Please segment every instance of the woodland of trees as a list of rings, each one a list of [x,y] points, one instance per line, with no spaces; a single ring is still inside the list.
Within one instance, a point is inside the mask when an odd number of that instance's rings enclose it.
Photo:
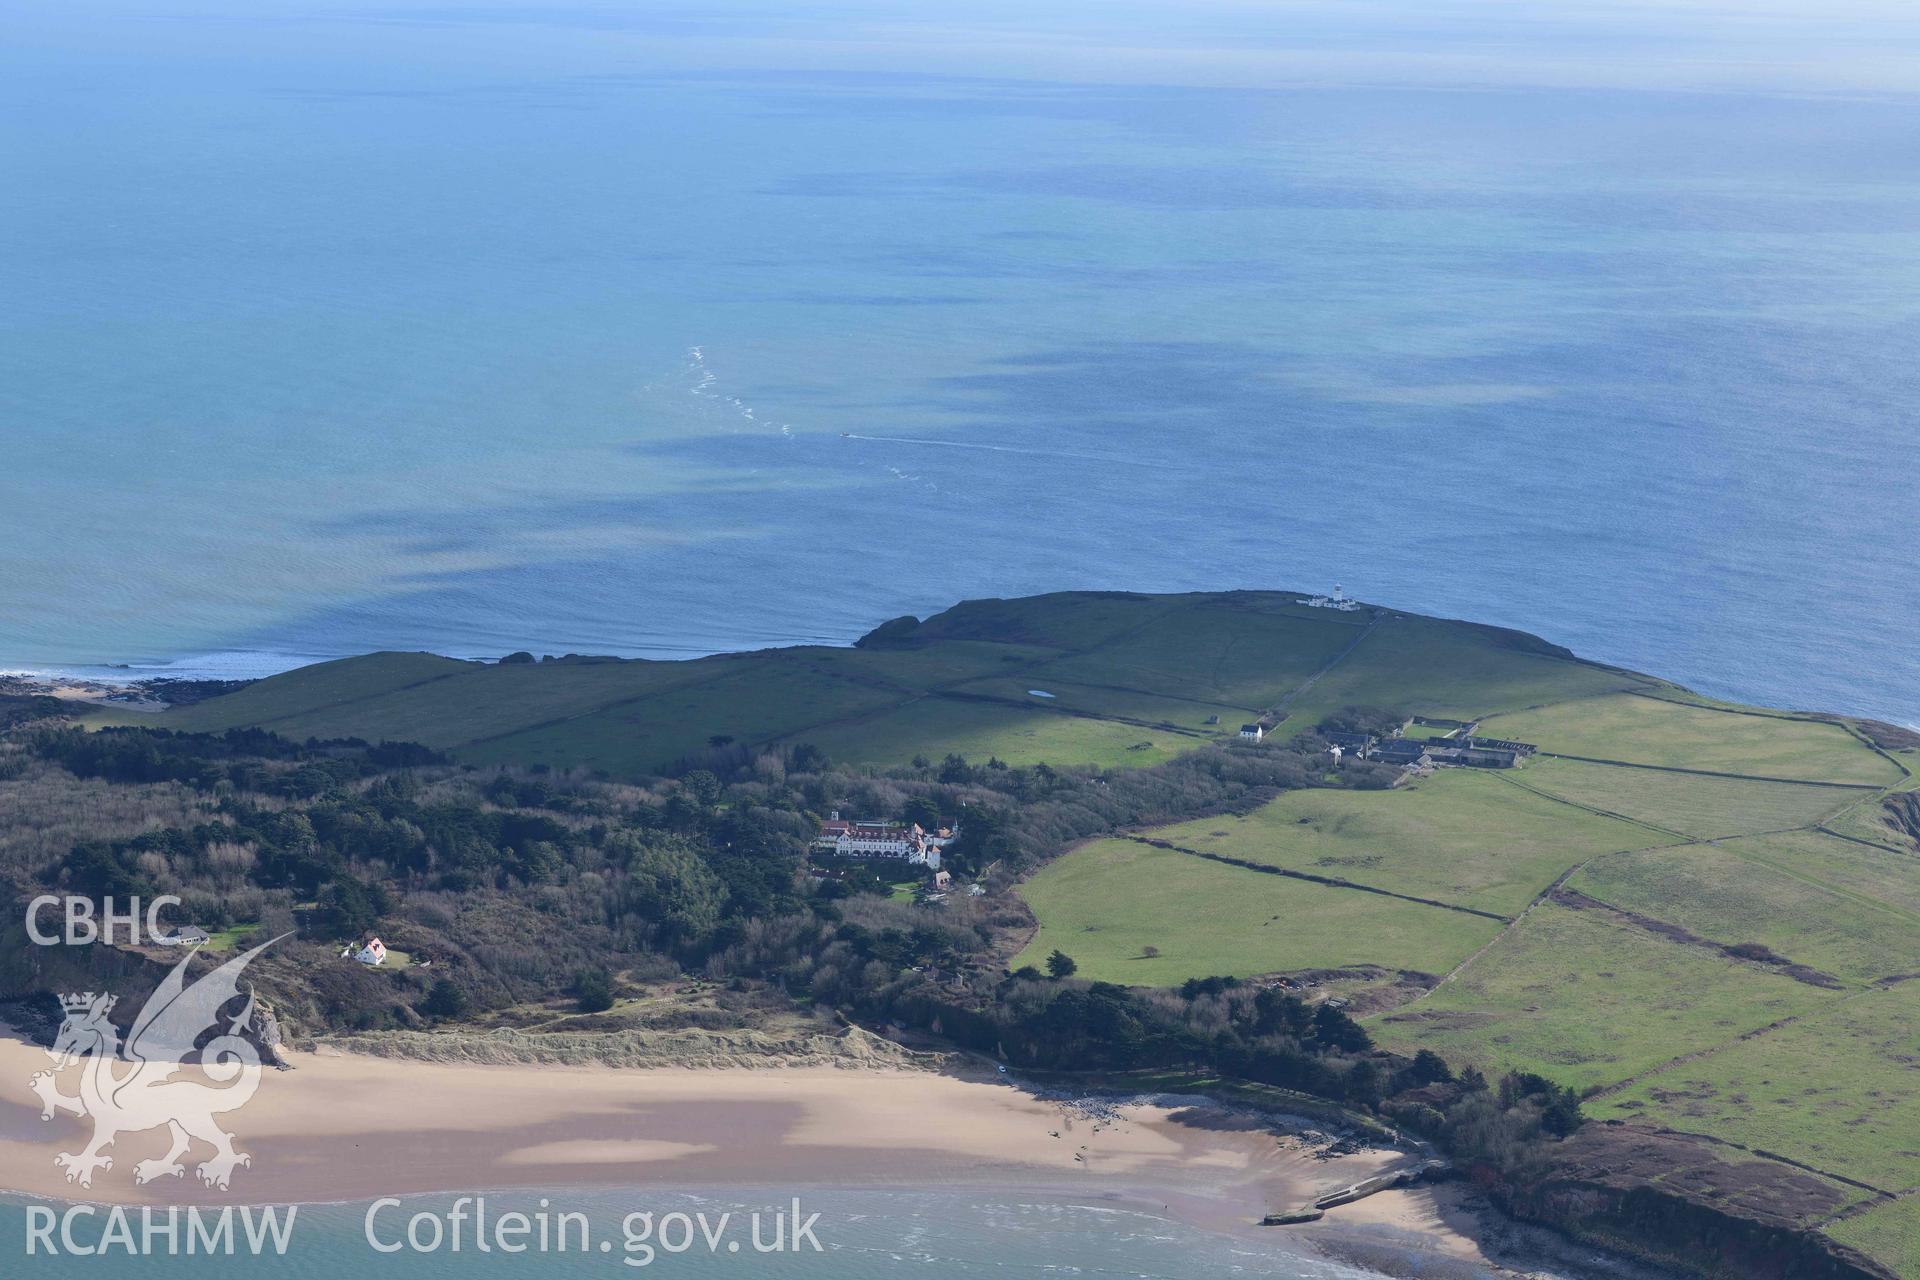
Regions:
[[[99,897],[177,895],[181,922],[286,940],[264,972],[317,1030],[427,1025],[564,998],[585,1014],[609,1010],[621,994],[693,974],[725,986],[741,1021],[771,1007],[831,1009],[865,1025],[910,1027],[1022,1067],[1070,1071],[1189,1070],[1274,1085],[1378,1112],[1502,1170],[1522,1170],[1541,1144],[1579,1125],[1578,1100],[1543,1079],[1513,1076],[1493,1087],[1426,1052],[1411,1060],[1382,1053],[1342,1009],[1218,977],[1166,991],[1078,981],[1065,955],[1048,972],[1005,972],[1003,942],[1027,917],[1008,887],[1020,874],[1078,841],[1120,829],[1253,808],[1285,789],[1307,786],[1388,787],[1393,771],[1358,761],[1331,773],[1317,740],[1217,743],[1148,769],[1113,772],[971,763],[955,756],[882,772],[837,767],[809,746],[756,755],[720,741],[674,776],[631,785],[583,775],[459,766],[413,744],[289,741],[256,730],[197,736],[131,728],[87,732],[32,718],[0,737],[0,870],[19,901],[50,889]],[[810,875],[808,848],[820,817],[833,810],[962,824],[946,864],[990,891],[931,904],[891,901],[881,877]],[[377,972],[338,962],[339,947],[374,932],[421,964]]]

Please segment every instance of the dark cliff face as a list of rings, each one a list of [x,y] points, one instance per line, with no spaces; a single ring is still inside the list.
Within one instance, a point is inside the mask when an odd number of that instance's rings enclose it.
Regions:
[[[1703,1139],[1621,1125],[1589,1124],[1559,1148],[1552,1175],[1528,1186],[1489,1188],[1513,1216],[1553,1227],[1575,1237],[1692,1275],[1720,1280],[1898,1280],[1891,1271],[1816,1231],[1810,1225],[1838,1211],[1848,1199],[1830,1183],[1771,1160],[1751,1158]]]
[[[1914,844],[1916,849],[1920,851],[1920,792],[1903,792],[1886,798],[1882,805],[1889,823],[1907,836]]]
[[[27,1041],[44,1046],[52,1045],[65,1017],[59,998],[68,993],[101,991],[117,997],[109,1019],[125,1033],[161,981],[185,955],[179,948],[156,952],[98,944],[38,946],[30,942],[22,926],[0,933],[0,1020]],[[275,1005],[301,989],[299,966],[281,965],[277,976],[271,963],[252,969],[241,990],[257,999],[252,1024],[245,1033],[267,1063],[275,1065],[285,1032],[275,1012]],[[188,960],[187,981],[195,981],[231,957],[199,954]],[[238,996],[226,1011],[237,1015]],[[264,980],[256,986],[254,976]]]
[[[98,945],[37,945],[31,942],[21,921],[24,917],[24,899],[8,905],[16,922],[0,934],[0,999],[16,999],[85,991],[108,991],[136,1003],[150,993],[165,969],[136,952]]]

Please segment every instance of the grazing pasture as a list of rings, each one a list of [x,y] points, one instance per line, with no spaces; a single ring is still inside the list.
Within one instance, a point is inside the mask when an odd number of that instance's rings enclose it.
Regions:
[[[1529,788],[1585,806],[1609,812],[1698,840],[1806,827],[1858,801],[1861,793],[1821,786],[1705,776],[1536,757],[1514,779]]]
[[[1897,853],[1810,831],[1772,834],[1722,841],[1719,847],[1824,892],[1843,896],[1859,907],[1900,914],[1920,927],[1920,880],[1913,855]]]
[[[1920,1187],[1920,992],[1917,980],[1872,989],[1829,1005],[1787,1026],[1658,1073],[1591,1105],[1597,1115],[1642,1120],[1762,1149],[1893,1192]]]
[[[1046,866],[1022,886],[1022,894],[1043,924],[1012,965],[1041,965],[1056,947],[1076,959],[1081,977],[1134,985],[1174,985],[1191,976],[1256,974],[1367,965],[1441,972],[1458,962],[1497,933],[1499,922],[1349,890],[1325,887],[1123,840],[1096,841]]]
[[[1551,690],[1570,697],[1599,688],[1638,687],[1649,681],[1580,662],[1531,636],[1365,609],[1346,614],[1306,608],[1286,593],[1232,592],[1173,596],[1083,593],[964,603],[921,623],[891,622],[856,648],[793,647],[675,662],[586,658],[510,664],[467,662],[421,654],[379,654],[301,669],[142,722],[192,731],[259,725],[293,737],[420,741],[471,763],[580,767],[627,778],[656,773],[723,737],[750,749],[811,741],[839,760],[881,766],[904,764],[915,755],[1125,768],[1155,763],[1293,700],[1391,701],[1412,688],[1437,688],[1409,712],[1528,706]],[[1315,723],[1296,708],[1284,732]],[[107,709],[101,721],[129,717]]]
[[[1787,959],[1857,988],[1892,973],[1920,972],[1920,913],[1821,883],[1814,875],[1741,854],[1742,840],[1606,856],[1592,861],[1572,879],[1572,887],[1612,906],[1678,926],[1705,939],[1729,945],[1758,944]],[[1830,857],[1850,860],[1854,854],[1843,842],[1831,840]]]
[[[948,692],[958,698],[991,698],[1038,710],[1075,711],[1102,718],[1172,725],[1196,735],[1209,736],[1235,729],[1250,716],[1245,708],[1109,687],[1074,685],[1036,673],[1022,676],[1000,676],[953,686]],[[1037,698],[1032,690],[1053,695],[1049,698]],[[1208,717],[1218,717],[1213,725],[1207,724]]]
[[[995,758],[1012,765],[1071,762],[1114,768],[1136,768],[1158,763],[1194,745],[1199,739],[1124,723],[1074,716],[1041,708],[930,697],[864,717],[823,724],[789,736],[788,743],[812,743],[836,761],[877,766],[903,763],[918,755],[936,762],[950,752],[979,763]]]
[[[1675,837],[1639,825],[1595,814],[1528,792],[1492,772],[1449,770],[1390,791],[1303,790],[1286,794],[1248,816],[1204,819],[1151,831],[1151,837],[1283,868],[1343,878],[1392,891],[1513,916],[1560,875],[1593,854],[1674,842]]]
[[[1351,615],[1322,613],[1320,619],[1215,605],[1184,607],[1089,651],[1054,660],[1036,669],[1036,678],[1161,693],[1259,712],[1276,704],[1360,636],[1365,622]]]
[[[1374,1019],[1369,1025],[1378,1039],[1405,1052],[1429,1047],[1452,1060],[1472,1062],[1493,1073],[1513,1069],[1534,1071],[1574,1088],[1610,1085],[1786,1017],[1812,1012],[1833,998],[1831,993],[1706,947],[1681,944],[1598,912],[1545,903],[1467,968],[1422,999]]]
[[[1663,686],[1652,678],[1584,662],[1555,647],[1521,633],[1405,614],[1384,617],[1345,660],[1317,681],[1291,704],[1287,728],[1309,728],[1325,715],[1349,705],[1375,706],[1442,718],[1464,719],[1624,689]]]
[[[778,664],[729,661],[711,679],[672,686],[650,695],[512,733],[467,743],[456,752],[461,760],[484,764],[529,762],[600,769],[618,777],[664,771],[675,758],[703,749],[714,734],[752,743],[767,734],[786,734],[898,703],[903,695],[889,688],[845,678],[831,668],[790,659]]]
[[[1848,809],[1825,822],[1826,829],[1841,835],[1869,842],[1903,854],[1920,854],[1920,806],[1911,794],[1897,793],[1886,797],[1868,796],[1856,800]]]
[[[343,726],[360,726],[360,716],[400,691],[479,671],[481,665],[424,653],[383,652],[315,664],[254,683],[220,697],[168,710],[158,719],[162,726],[187,732],[218,731],[237,726],[268,727],[295,722],[316,726],[300,732],[325,737],[350,736],[336,731]],[[147,716],[137,723],[153,722]]]
[[[1902,776],[1897,767],[1837,724],[1778,716],[1726,711],[1644,696],[1624,694],[1488,717],[1480,728],[1485,735],[1529,741],[1552,753],[1659,766],[1787,779],[1875,786],[1895,784]]]
[[[1892,1202],[1879,1204],[1863,1213],[1843,1219],[1823,1228],[1829,1236],[1866,1253],[1888,1266],[1898,1275],[1904,1277],[1920,1276],[1920,1193]]]

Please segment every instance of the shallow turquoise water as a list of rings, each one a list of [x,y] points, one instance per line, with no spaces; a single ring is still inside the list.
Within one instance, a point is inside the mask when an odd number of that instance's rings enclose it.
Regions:
[[[675,1194],[657,1191],[488,1195],[488,1222],[518,1210],[528,1219],[527,1253],[476,1252],[470,1212],[457,1253],[446,1220],[453,1197],[421,1197],[375,1212],[372,1240],[399,1252],[377,1251],[368,1240],[368,1203],[300,1206],[293,1217],[284,1254],[247,1255],[168,1254],[165,1235],[142,1235],[136,1212],[129,1229],[154,1252],[130,1254],[118,1243],[93,1256],[71,1256],[57,1229],[28,1256],[26,1203],[0,1200],[0,1258],[21,1259],[34,1275],[59,1280],[126,1274],[145,1280],[237,1280],[270,1272],[294,1280],[364,1274],[420,1280],[459,1276],[788,1276],[850,1280],[910,1273],[935,1277],[1085,1276],[1163,1280],[1197,1280],[1201,1277],[1286,1277],[1298,1280],[1367,1280],[1375,1274],[1314,1257],[1278,1238],[1248,1242],[1195,1229],[1132,1210],[1094,1203],[1074,1204],[1015,1195],[931,1189],[893,1192],[821,1192],[804,1196],[799,1222],[809,1222],[821,1248],[759,1253],[754,1247],[794,1242],[790,1208],[777,1234],[774,1222],[792,1198],[786,1193]],[[97,1248],[109,1237],[104,1218],[75,1221],[72,1244]],[[408,1245],[408,1220],[422,1211],[441,1219],[438,1238],[424,1224]],[[584,1250],[580,1227],[561,1228],[560,1212],[583,1213],[587,1224]],[[546,1249],[537,1247],[541,1200],[548,1200]],[[628,1218],[639,1211],[656,1215],[652,1227]],[[691,1230],[666,1220],[676,1212],[692,1219]],[[762,1214],[757,1238],[750,1214]]]
[[[1920,721],[1920,588],[1912,572],[1920,241],[1913,10],[1880,4],[1515,11],[1471,5],[907,6],[750,3],[715,13],[598,4],[0,2],[0,624],[0,668],[131,662],[247,674],[369,648],[663,654],[854,637],[882,618],[970,597],[1066,588],[1331,587],[1397,606],[1507,624],[1722,695]]]

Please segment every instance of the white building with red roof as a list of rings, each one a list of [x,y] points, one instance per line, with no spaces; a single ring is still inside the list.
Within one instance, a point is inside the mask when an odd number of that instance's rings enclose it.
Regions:
[[[919,825],[871,819],[845,821],[836,814],[821,824],[812,846],[817,852],[848,858],[900,859],[937,870],[940,864],[941,849],[957,836],[957,828],[944,826],[930,833]]]

